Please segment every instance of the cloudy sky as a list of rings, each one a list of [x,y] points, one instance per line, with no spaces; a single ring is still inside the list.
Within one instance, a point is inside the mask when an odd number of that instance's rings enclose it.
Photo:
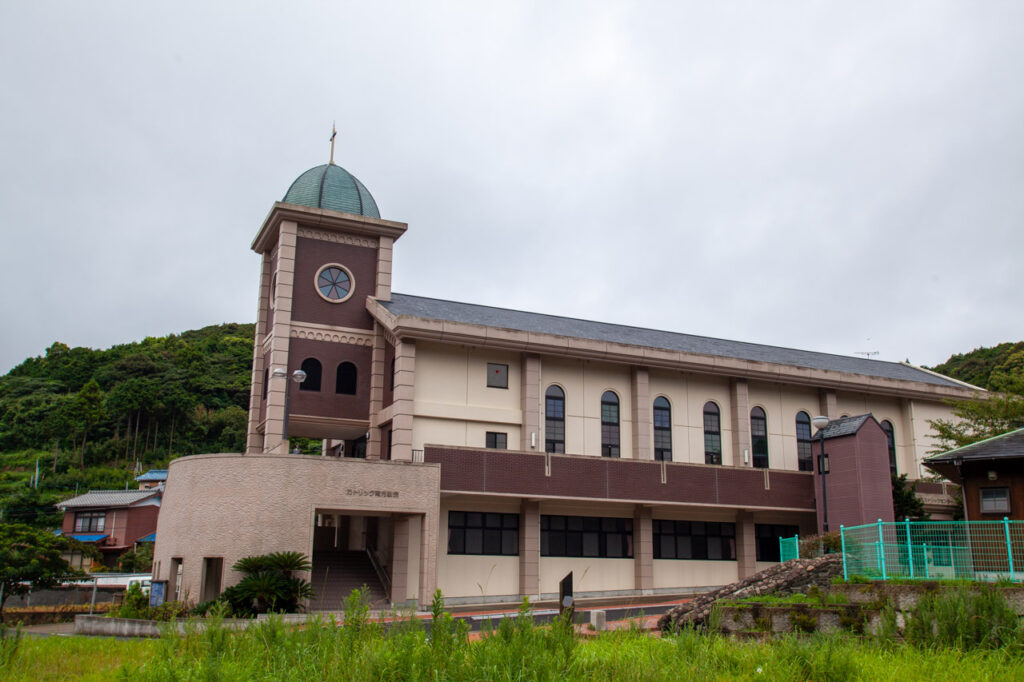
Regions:
[[[878,358],[934,365],[956,352],[1024,337],[1024,3],[1016,2],[579,2],[238,2],[34,2],[0,4],[0,373],[57,341],[96,348],[217,323],[254,320],[259,259],[248,247],[270,206],[302,171],[327,161],[331,122],[339,128],[337,161],[367,184],[386,218],[410,224],[396,247],[394,288],[401,292],[843,354],[878,350]]]

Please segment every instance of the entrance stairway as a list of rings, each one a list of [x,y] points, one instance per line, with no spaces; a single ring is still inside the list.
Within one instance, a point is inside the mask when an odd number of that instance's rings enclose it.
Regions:
[[[390,603],[386,592],[370,560],[365,551],[315,551],[313,555],[312,584],[315,593],[309,607],[310,611],[340,611],[345,600],[353,590],[359,589],[365,584],[369,589],[369,604],[371,609],[384,608]]]

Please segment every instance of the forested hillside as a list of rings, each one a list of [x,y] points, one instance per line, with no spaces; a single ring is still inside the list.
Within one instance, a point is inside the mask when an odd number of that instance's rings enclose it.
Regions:
[[[953,411],[958,420],[934,420],[931,424],[940,446],[933,452],[940,452],[965,445],[1024,426],[1024,341],[1011,343],[1003,343],[991,348],[978,348],[968,353],[952,355],[946,362],[930,369],[993,392],[988,400],[980,402],[957,402],[953,404]]]
[[[1024,341],[1013,343],[1003,343],[991,348],[979,348],[967,353],[953,355],[945,362],[931,369],[942,374],[967,382],[987,390],[1014,393],[1024,395]]]
[[[0,508],[3,518],[47,526],[59,519],[52,506],[55,501],[90,488],[121,488],[131,484],[136,470],[164,466],[174,456],[199,452],[240,451],[244,446],[254,328],[252,324],[226,324],[99,350],[52,344],[42,356],[28,359],[0,379]],[[37,485],[32,485],[38,461],[40,474]]]

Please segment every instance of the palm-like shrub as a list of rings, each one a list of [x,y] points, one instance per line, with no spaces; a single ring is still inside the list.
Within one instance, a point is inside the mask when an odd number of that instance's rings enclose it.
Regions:
[[[293,572],[309,570],[312,565],[304,554],[297,552],[276,552],[271,554],[245,557],[234,564],[233,569],[246,575],[242,580],[222,593],[221,599],[229,604],[233,613],[237,615],[265,613],[270,611],[290,613],[298,611],[302,600],[312,598],[314,593],[310,582],[294,576]]]

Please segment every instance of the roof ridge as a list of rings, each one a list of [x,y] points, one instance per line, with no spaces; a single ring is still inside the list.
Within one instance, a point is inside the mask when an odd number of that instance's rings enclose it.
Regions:
[[[643,331],[671,334],[696,338],[768,348],[857,360],[863,362],[897,366],[905,366],[915,369],[923,369],[911,364],[900,361],[876,360],[849,355],[784,346],[696,334],[646,327],[574,317],[481,304],[471,303],[446,299],[393,292],[392,299],[395,295],[461,305],[472,306],[508,312],[514,312],[593,324],[600,324]],[[944,375],[926,370],[922,370],[943,379],[959,383],[965,383]]]

